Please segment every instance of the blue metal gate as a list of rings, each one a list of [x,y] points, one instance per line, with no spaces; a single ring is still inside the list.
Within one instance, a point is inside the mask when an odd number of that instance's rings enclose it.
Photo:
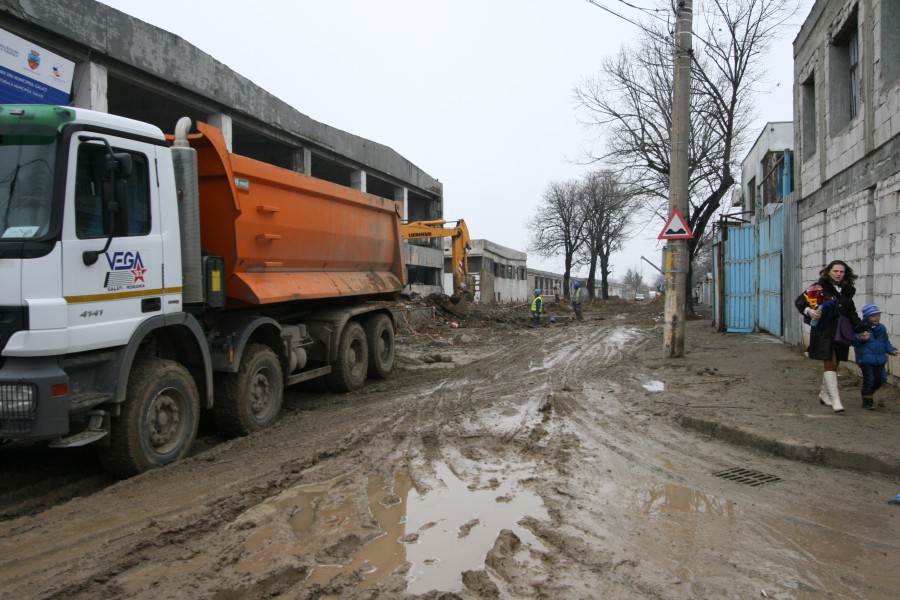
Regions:
[[[751,225],[737,227],[733,226],[727,228],[727,237],[725,241],[724,268],[724,312],[726,331],[731,332],[752,332],[755,328],[755,297],[757,289],[756,270],[756,228]]]
[[[778,336],[782,335],[782,292],[783,287],[782,274],[782,259],[784,247],[784,214],[783,205],[779,204],[772,214],[759,222],[759,278],[758,319],[759,329]]]

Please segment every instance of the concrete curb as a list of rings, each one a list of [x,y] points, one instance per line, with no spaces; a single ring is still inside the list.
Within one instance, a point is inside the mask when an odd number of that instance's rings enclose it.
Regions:
[[[681,426],[723,441],[743,446],[749,446],[785,458],[806,462],[823,464],[834,467],[859,471],[875,472],[895,476],[900,475],[900,463],[895,457],[883,458],[850,450],[819,446],[803,440],[783,439],[775,439],[762,433],[745,427],[687,415],[679,415],[675,418]]]

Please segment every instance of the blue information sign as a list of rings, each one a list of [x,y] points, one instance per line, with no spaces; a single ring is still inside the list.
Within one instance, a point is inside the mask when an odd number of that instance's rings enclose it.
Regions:
[[[52,104],[65,105],[69,103],[74,67],[74,63],[4,30],[0,29],[0,103],[13,104]]]

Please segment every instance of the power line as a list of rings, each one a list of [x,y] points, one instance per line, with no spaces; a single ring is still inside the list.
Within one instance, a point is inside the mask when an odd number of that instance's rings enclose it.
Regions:
[[[625,0],[618,0],[619,2],[637,10],[639,10],[655,18],[662,20],[659,16],[654,13],[662,12],[668,12],[663,9],[651,9],[643,7],[638,6],[630,3]],[[667,20],[664,21],[668,24]]]
[[[644,32],[674,46],[678,45],[676,41],[671,40],[648,28],[642,24],[627,17],[601,4],[596,0],[585,0],[594,6],[611,14],[629,23],[634,25]],[[674,31],[673,25],[667,20],[654,13],[661,12],[668,12],[661,9],[649,9],[632,4],[625,0],[616,0],[627,6],[643,12],[656,19],[666,23],[669,31],[669,35],[673,35]],[[716,46],[692,31],[692,36],[709,47]]]
[[[601,4],[595,0],[585,0],[594,6],[611,14],[616,17],[625,21],[635,26],[646,34],[657,38],[668,44],[672,44],[672,41],[649,28],[639,22],[635,21],[608,7]],[[630,4],[624,0],[618,0],[623,3],[633,8],[646,12],[651,16],[666,23],[670,34],[672,33],[672,26],[667,20],[649,12],[645,9]]]
[[[616,12],[609,8],[600,4],[594,0],[585,0],[594,6],[611,14],[625,21],[634,25],[640,29],[645,31],[645,27],[640,23],[630,19],[621,14]]]

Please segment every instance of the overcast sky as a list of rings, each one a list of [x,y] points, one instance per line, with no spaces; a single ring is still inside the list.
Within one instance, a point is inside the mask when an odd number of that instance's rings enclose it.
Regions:
[[[471,235],[526,252],[529,236],[525,225],[549,182],[581,178],[589,168],[583,164],[584,150],[598,134],[578,125],[572,89],[585,77],[597,74],[601,60],[638,36],[636,27],[583,0],[258,0],[254,3],[204,0],[102,0],[106,4],[180,36],[313,119],[388,146],[443,183],[445,219],[465,218]],[[771,48],[769,84],[774,90],[760,100],[757,131],[768,121],[791,121],[792,44],[806,11],[796,25]],[[613,278],[621,278],[629,267],[640,268],[646,280],[655,281],[656,272],[640,259],[642,255],[658,265],[661,245],[656,239],[664,224],[651,223],[613,259]],[[562,273],[562,261],[528,256],[528,266]],[[636,20],[641,13],[616,0],[596,1]],[[632,5],[652,7],[651,0],[629,0]]]

